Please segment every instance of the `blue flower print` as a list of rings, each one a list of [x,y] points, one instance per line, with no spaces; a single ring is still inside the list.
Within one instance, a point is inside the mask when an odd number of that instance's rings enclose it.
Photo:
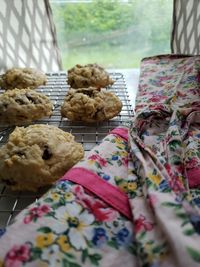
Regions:
[[[59,182],[58,182],[57,186],[60,190],[61,189],[65,191],[69,191],[69,184],[68,183],[70,182],[66,181],[61,181]]]
[[[0,227],[0,238],[3,236],[6,231],[5,227],[4,229],[2,229]]]
[[[119,157],[117,155],[113,155],[112,158],[112,160],[115,160],[113,161],[118,160]]]
[[[110,180],[110,176],[106,174],[104,174],[103,177],[103,179],[107,181]]]
[[[196,197],[198,198],[194,198],[193,201],[199,208],[200,206],[200,197]]]
[[[169,189],[169,186],[167,180],[165,180],[161,181],[161,183],[159,185],[159,189],[163,192],[168,189]]]
[[[197,233],[200,235],[200,216],[198,215],[191,215],[190,218],[190,220]]]
[[[128,241],[127,238],[128,240],[129,234],[129,230],[127,228],[123,228],[117,233],[116,237],[118,245],[122,245]]]
[[[196,76],[192,75],[193,76],[188,76],[186,80],[186,82],[189,82],[196,81]]]
[[[100,246],[105,243],[108,239],[108,235],[107,237],[106,232],[104,228],[98,227],[100,228],[95,228],[94,231],[94,235],[92,239],[93,244],[99,247]]]

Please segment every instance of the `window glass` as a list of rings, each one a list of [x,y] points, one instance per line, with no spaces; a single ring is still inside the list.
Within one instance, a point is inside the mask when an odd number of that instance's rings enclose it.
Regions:
[[[108,0],[87,0],[83,1],[67,0],[50,0],[52,8],[57,31],[58,42],[61,52],[64,68],[67,69],[77,64],[97,63],[102,65],[107,68],[138,68],[142,57],[158,54],[170,53],[170,39],[172,20],[172,10],[173,0],[121,0],[116,1]]]

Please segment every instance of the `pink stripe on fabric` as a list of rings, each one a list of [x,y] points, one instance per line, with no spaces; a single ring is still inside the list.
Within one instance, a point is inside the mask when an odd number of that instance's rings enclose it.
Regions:
[[[124,193],[116,187],[103,180],[103,179],[91,171],[88,170],[81,167],[76,167],[71,169],[63,176],[61,180],[68,180],[76,183],[84,187],[95,194],[105,202],[114,208],[120,213],[121,213],[129,219],[131,220],[132,219],[132,215],[131,210],[129,204],[128,198],[125,193]]]
[[[111,133],[111,134],[115,134],[121,137],[127,141],[128,141],[128,129],[124,128],[116,128],[112,130]]]
[[[198,167],[196,168],[192,168],[194,169],[187,170],[187,173],[189,185],[190,188],[195,188],[199,186],[200,186],[200,168]]]

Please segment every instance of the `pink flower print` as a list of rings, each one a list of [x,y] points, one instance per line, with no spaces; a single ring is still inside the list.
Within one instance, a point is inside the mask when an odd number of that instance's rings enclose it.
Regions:
[[[43,216],[49,212],[51,208],[47,205],[42,205],[38,207],[34,207],[29,210],[27,215],[24,218],[24,223],[27,224],[34,220],[35,220]]]
[[[188,95],[183,93],[179,91],[178,91],[177,94],[178,97],[186,97]]]
[[[126,157],[127,158],[122,158],[122,161],[125,166],[128,166],[128,158]]]
[[[153,102],[160,102],[160,101],[165,99],[168,97],[160,95],[159,95],[156,95],[152,96],[149,100]]]
[[[97,161],[101,166],[105,167],[107,165],[107,161],[98,155],[93,155],[87,158],[94,161]]]
[[[11,250],[7,253],[5,260],[5,267],[21,267],[25,262],[29,260],[30,256],[30,249],[28,245],[26,244],[22,245],[14,245]]]
[[[177,175],[174,175],[169,181],[169,185],[172,189],[172,190],[176,192],[180,192],[185,191],[184,185],[182,181],[180,180],[182,180],[181,176]]]
[[[88,159],[95,160],[97,160],[98,156],[99,155],[93,155],[89,157],[88,158]]]
[[[167,170],[168,175],[170,175],[171,177],[172,173],[172,172],[170,164],[167,163],[164,165],[166,170]]]
[[[116,219],[116,218],[118,214],[118,212],[111,208],[107,207],[104,207],[106,206],[101,204],[103,203],[99,204],[97,200],[95,204],[91,206],[91,210],[95,217],[97,221],[104,222],[111,222]]]
[[[96,219],[97,220],[103,222],[110,222],[114,220],[115,220],[118,215],[118,212],[113,209],[108,207],[104,202],[98,199],[94,199],[94,197],[95,196],[86,194],[81,186],[74,186],[73,188],[73,192],[75,193],[77,198],[77,202],[83,206],[83,207],[88,209],[92,212]]]
[[[190,137],[193,137],[193,131],[189,130],[187,134],[189,138]]]
[[[47,205],[41,205],[43,206],[39,206],[38,211],[39,217],[43,216],[43,215],[48,213],[50,211],[50,207]]]
[[[190,169],[193,168],[197,167],[198,163],[199,163],[197,159],[198,158],[193,157],[193,158],[189,160],[186,164],[186,167]]]
[[[153,224],[147,221],[143,215],[140,215],[139,218],[134,221],[134,225],[135,233],[137,233],[143,230],[147,231],[151,231],[153,228]]]

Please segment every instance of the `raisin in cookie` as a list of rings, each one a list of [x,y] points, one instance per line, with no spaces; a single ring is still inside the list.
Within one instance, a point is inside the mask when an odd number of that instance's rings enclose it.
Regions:
[[[20,89],[24,89],[28,87],[32,89],[36,88],[41,85],[45,85],[47,81],[47,78],[45,74],[38,70],[31,68],[14,68],[7,70],[2,76],[0,80],[0,87],[1,87],[6,90],[10,89],[14,89],[16,88]]]
[[[48,97],[42,94],[30,89],[16,89],[12,90],[9,90],[0,95],[0,123],[18,125],[36,120],[41,118],[45,116],[50,116],[52,113],[53,105]]]
[[[111,92],[104,90],[99,91],[95,88],[89,87],[91,88],[74,89],[70,89],[68,93],[65,98],[64,102],[61,108],[61,115],[68,118],[69,120],[76,121],[93,122],[97,122],[101,121],[108,120],[114,117],[120,112],[122,108],[122,104],[120,100],[116,95]]]
[[[68,83],[71,87],[76,89],[78,88],[82,88],[95,87],[99,89],[100,88],[105,87],[109,85],[111,85],[115,82],[109,77],[109,75],[103,68],[96,64],[88,64],[84,66],[77,64],[76,66],[69,70],[68,71]]]
[[[36,124],[26,127],[16,127],[14,131],[10,135],[7,143],[0,148],[0,180],[10,186],[12,190],[29,190],[34,191],[41,186],[50,185],[65,174],[65,172],[81,159],[83,158],[84,152],[82,145],[74,141],[74,136],[54,126],[40,124]]]

